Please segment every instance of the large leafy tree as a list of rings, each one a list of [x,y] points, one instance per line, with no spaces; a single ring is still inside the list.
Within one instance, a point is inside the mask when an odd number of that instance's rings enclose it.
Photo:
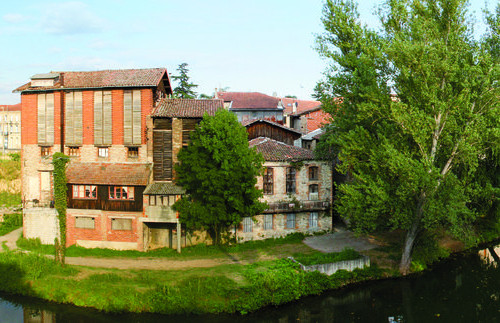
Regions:
[[[239,224],[243,216],[253,216],[264,210],[266,204],[259,202],[262,192],[256,188],[256,176],[260,174],[263,160],[261,155],[254,150],[249,148],[246,130],[237,120],[236,116],[227,110],[222,109],[216,112],[215,116],[205,116],[191,136],[191,143],[180,151],[178,158],[180,163],[176,165],[176,183],[184,188],[188,194],[174,204],[174,209],[178,210],[180,221],[193,229],[205,229],[211,237],[214,244],[219,244],[223,241],[223,237],[230,227]]]
[[[191,82],[190,82],[188,74],[189,71],[187,63],[183,63],[178,66],[177,70],[179,74],[171,77],[177,82],[177,86],[173,89],[173,93],[176,98],[193,99],[197,97],[197,93],[193,90],[199,86]]]
[[[468,17],[466,0],[387,0],[380,8],[379,14],[383,27],[380,32],[373,31],[360,23],[356,5],[350,0],[327,0],[324,9],[323,23],[326,31],[317,38],[319,53],[331,62],[324,81],[317,84],[316,93],[333,119],[324,138],[331,151],[337,152],[340,162],[339,171],[350,174],[351,180],[341,185],[336,210],[349,220],[355,229],[367,232],[382,229],[403,229],[406,233],[400,266],[403,275],[409,271],[413,246],[424,232],[444,228],[459,237],[472,237],[471,224],[485,210],[472,202],[482,199],[492,206],[499,197],[485,168],[498,162],[496,158],[499,140],[499,109],[498,12],[489,16],[489,34],[480,41],[475,41]]]

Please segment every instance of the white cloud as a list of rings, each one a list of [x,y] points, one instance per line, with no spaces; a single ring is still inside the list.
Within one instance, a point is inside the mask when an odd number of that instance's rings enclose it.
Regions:
[[[82,2],[75,1],[73,2],[67,2],[48,5],[42,17],[41,25],[43,30],[49,33],[66,35],[71,34],[94,33],[101,31],[104,25],[104,20],[102,19],[91,11],[88,5]]]
[[[10,14],[6,14],[2,17],[4,21],[11,23],[18,23],[22,22],[26,20],[26,17],[20,14],[8,13]]]

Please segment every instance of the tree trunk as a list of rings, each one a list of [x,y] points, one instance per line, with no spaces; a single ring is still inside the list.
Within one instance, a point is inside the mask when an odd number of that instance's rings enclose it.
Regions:
[[[407,232],[403,249],[403,251],[399,269],[402,275],[406,275],[409,274],[412,257],[412,253],[415,241],[417,237],[420,230],[420,224],[423,214],[423,208],[425,203],[426,197],[426,193],[422,192],[419,199],[415,214],[415,218],[410,228]]]

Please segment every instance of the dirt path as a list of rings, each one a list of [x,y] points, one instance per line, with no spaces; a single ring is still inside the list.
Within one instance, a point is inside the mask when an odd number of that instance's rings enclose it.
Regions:
[[[6,242],[7,247],[11,250],[17,249],[16,241],[17,241],[19,237],[22,233],[23,228],[21,227],[3,236],[0,236],[0,245],[4,243],[2,242]],[[1,248],[0,250],[1,252]]]
[[[339,252],[347,248],[351,248],[359,252],[373,249],[382,245],[378,241],[364,237],[356,237],[354,233],[341,228],[336,228],[334,233],[326,234],[324,235],[307,237],[304,241],[305,244],[314,249],[324,252]]]

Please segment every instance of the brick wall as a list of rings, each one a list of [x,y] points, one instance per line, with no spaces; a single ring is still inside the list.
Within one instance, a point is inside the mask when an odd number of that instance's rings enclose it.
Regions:
[[[306,115],[307,121],[307,133],[323,127],[326,124],[330,123],[330,115],[325,112],[322,110],[317,110]]]

